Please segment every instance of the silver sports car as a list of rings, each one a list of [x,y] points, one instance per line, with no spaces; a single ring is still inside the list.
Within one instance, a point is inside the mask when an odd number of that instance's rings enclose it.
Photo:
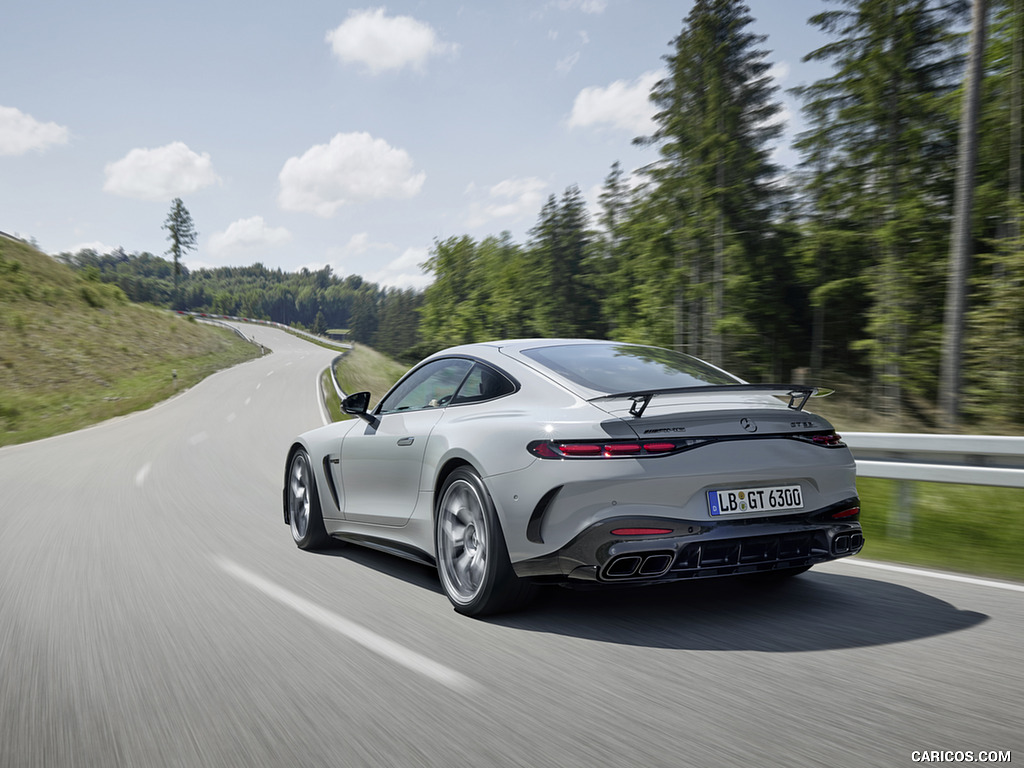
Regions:
[[[752,385],[694,357],[655,347],[594,340],[517,340],[463,345],[434,354],[415,366],[371,410],[367,391],[347,396],[342,410],[357,417],[300,435],[288,451],[283,495],[284,517],[299,548],[316,549],[341,541],[369,546],[436,566],[444,591],[458,612],[476,616],[520,607],[542,583],[572,586],[637,585],[716,576],[774,579],[801,573],[815,564],[856,553],[863,547],[853,458],[828,421],[802,408],[817,389],[800,385]]]

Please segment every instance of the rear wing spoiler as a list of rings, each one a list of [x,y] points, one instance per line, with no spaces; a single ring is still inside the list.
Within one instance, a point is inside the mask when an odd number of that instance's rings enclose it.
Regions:
[[[589,402],[595,402],[622,399],[633,400],[629,413],[640,419],[653,397],[668,395],[680,395],[750,393],[758,393],[789,398],[788,407],[798,411],[802,410],[808,399],[813,396],[823,397],[831,394],[835,391],[826,388],[801,385],[765,384],[729,384],[671,388],[619,393],[590,398]]]

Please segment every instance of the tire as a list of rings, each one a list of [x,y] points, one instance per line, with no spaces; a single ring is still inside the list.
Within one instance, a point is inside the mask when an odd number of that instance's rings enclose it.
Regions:
[[[435,542],[438,570],[442,588],[457,612],[469,616],[476,617],[514,610],[525,605],[536,593],[536,586],[517,577],[512,569],[504,536],[491,498],[478,474],[469,467],[460,467],[451,473],[442,486],[435,514]]]
[[[313,550],[327,548],[332,542],[324,527],[319,497],[309,455],[306,451],[300,449],[294,453],[289,465],[286,493],[290,527],[293,539],[299,548],[305,550]]]

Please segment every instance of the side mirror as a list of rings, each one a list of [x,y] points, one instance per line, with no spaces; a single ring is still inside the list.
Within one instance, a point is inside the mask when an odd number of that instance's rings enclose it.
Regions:
[[[372,426],[376,426],[378,420],[368,412],[371,395],[371,393],[367,391],[352,394],[345,397],[341,404],[341,409],[344,413],[356,416],[366,421]]]
[[[342,402],[341,408],[344,413],[352,415],[361,415],[366,413],[369,407],[371,393],[367,391],[346,396]]]

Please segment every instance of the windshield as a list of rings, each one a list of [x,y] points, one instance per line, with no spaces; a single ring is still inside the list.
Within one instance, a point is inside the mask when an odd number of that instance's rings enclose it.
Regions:
[[[739,380],[694,357],[663,348],[623,344],[569,344],[522,350],[522,354],[578,385],[606,394],[710,385],[739,384]]]

